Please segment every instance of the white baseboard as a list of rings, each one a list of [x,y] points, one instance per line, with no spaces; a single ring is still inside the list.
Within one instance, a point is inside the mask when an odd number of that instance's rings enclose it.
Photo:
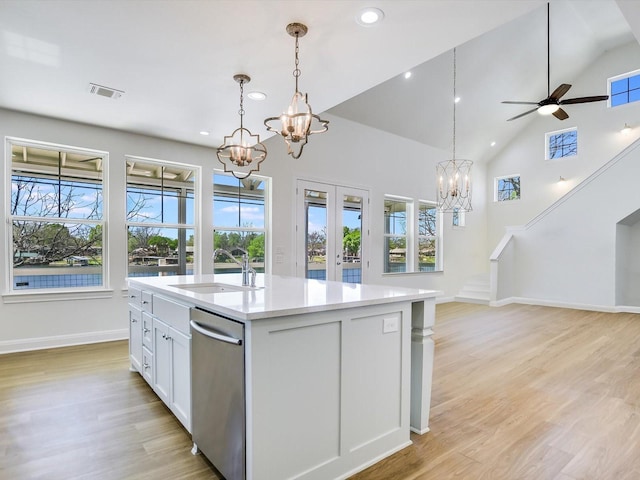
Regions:
[[[129,333],[128,329],[94,332],[44,337],[30,338],[4,341],[0,341],[0,354],[62,347],[67,346],[97,343],[119,340],[128,339]]]
[[[454,302],[455,301],[455,297],[451,296],[452,297],[436,296],[435,299],[435,303],[438,304]]]
[[[490,302],[490,306],[500,307],[514,303],[519,304],[544,306],[560,308],[567,308],[580,310],[595,311],[610,313],[617,313],[621,311],[635,313],[640,312],[640,307],[635,312],[630,310],[620,310],[620,308],[633,308],[631,307],[624,307],[608,306],[589,304],[566,302],[551,300],[546,300],[523,297],[509,297],[507,298]]]

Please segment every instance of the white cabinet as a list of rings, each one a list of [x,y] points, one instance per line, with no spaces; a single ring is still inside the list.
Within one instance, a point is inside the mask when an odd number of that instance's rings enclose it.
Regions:
[[[129,328],[130,332],[129,337],[129,352],[131,369],[142,373],[142,328],[141,313],[140,309],[135,306],[130,304],[128,309],[129,319]]]
[[[191,394],[190,355],[190,337],[168,325],[156,317],[153,321],[154,361],[154,381],[153,386],[154,390],[186,428],[190,431]]]
[[[137,370],[190,433],[191,429],[191,341],[189,329],[189,306],[148,291],[130,287],[129,292],[130,340],[130,358],[132,370]]]

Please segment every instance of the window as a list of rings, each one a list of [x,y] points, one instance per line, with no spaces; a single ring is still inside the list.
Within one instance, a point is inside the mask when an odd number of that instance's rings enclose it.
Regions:
[[[630,73],[608,79],[609,87],[609,103],[611,107],[615,107],[621,105],[633,102],[640,100],[640,71],[635,71]]]
[[[384,218],[385,222],[384,243],[384,273],[424,272],[441,270],[439,233],[441,229],[441,222],[442,216],[437,210],[436,202],[418,201],[397,197],[386,196],[384,203]],[[413,208],[417,204],[417,211]]]
[[[452,218],[452,226],[455,227],[464,227],[465,225],[466,220],[465,215],[465,210],[456,207],[456,208],[453,209]]]
[[[438,236],[439,235],[437,205],[433,202],[419,202],[418,221],[418,271],[435,271],[437,266],[437,259],[440,257],[437,254],[439,246]]]
[[[520,175],[510,175],[512,176],[499,177],[495,179],[495,196],[494,200],[498,202],[516,200],[520,198]]]
[[[198,172],[196,167],[165,161],[126,157],[127,183],[126,199],[128,240],[128,277],[188,274],[193,274],[195,247],[194,236],[195,200],[195,182]]]
[[[385,258],[384,273],[398,273],[407,271],[407,220],[412,206],[412,202],[404,199],[385,198],[384,205],[384,219],[385,223],[384,242],[384,252]]]
[[[267,259],[267,231],[269,207],[268,202],[268,190],[270,182],[268,178],[252,175],[245,179],[240,180],[230,175],[216,172],[213,177],[214,189],[213,208],[214,222],[214,249],[224,249],[230,253],[239,261],[245,252],[249,257],[250,265],[258,272],[265,272],[265,266]],[[238,273],[242,268],[225,254],[220,252],[214,260],[214,273]]]
[[[577,129],[576,127],[554,132],[550,132],[546,134],[546,160],[555,159],[577,155]]]
[[[13,228],[7,229],[12,247],[9,273],[11,291],[50,289],[71,289],[76,290],[87,287],[105,287],[105,266],[104,236],[106,215],[104,197],[104,174],[108,153],[37,142],[8,139],[8,149],[11,153],[10,172],[11,183],[9,219]]]

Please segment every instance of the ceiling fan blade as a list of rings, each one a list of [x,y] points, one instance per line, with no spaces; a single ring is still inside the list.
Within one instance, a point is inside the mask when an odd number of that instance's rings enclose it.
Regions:
[[[568,92],[572,85],[568,84],[562,84],[556,88],[551,94],[549,98],[553,99],[558,100],[564,95]]]
[[[511,121],[517,119],[534,112],[538,110],[537,109],[536,107],[535,109],[533,109],[518,115],[511,118],[506,121]]]
[[[558,102],[563,105],[570,104],[587,103],[607,100],[610,97],[607,95],[600,95],[602,96],[597,96],[581,97],[568,99]]]
[[[531,102],[513,101],[503,101],[500,103],[507,104],[512,104],[529,105],[538,105],[538,102]]]
[[[560,120],[564,120],[570,117],[569,116],[562,108],[559,108],[559,109],[554,112],[553,111],[553,116],[554,116]]]

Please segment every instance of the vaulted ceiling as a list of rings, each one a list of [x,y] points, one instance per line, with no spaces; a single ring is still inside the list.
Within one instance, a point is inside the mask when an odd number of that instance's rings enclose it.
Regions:
[[[307,92],[315,113],[328,112],[446,150],[451,146],[452,48],[457,46],[457,89],[462,99],[458,105],[459,135],[466,137],[461,151],[481,160],[489,155],[488,141],[502,142],[517,133],[522,124],[504,121],[520,111],[499,103],[504,99],[541,99],[546,91],[546,2],[539,0],[423,0],[378,0],[372,3],[358,0],[127,0],[0,0],[0,107],[215,147],[238,126],[239,90],[232,77],[239,72],[253,77],[244,90],[266,92],[267,101],[245,100],[245,126],[266,137],[263,118],[280,114],[293,96],[294,40],[284,31],[288,22],[304,22],[310,30],[300,41],[300,90]],[[603,94],[607,92],[581,92],[575,76],[606,49],[634,40],[633,31],[640,32],[640,4],[629,0],[555,0],[551,2],[552,83],[574,83],[574,94]],[[372,5],[383,10],[386,18],[376,27],[362,27],[354,20],[359,9]],[[118,100],[89,94],[90,82],[125,92]],[[410,69],[414,75],[408,80],[401,75]],[[204,130],[211,132],[206,138],[198,133]]]

